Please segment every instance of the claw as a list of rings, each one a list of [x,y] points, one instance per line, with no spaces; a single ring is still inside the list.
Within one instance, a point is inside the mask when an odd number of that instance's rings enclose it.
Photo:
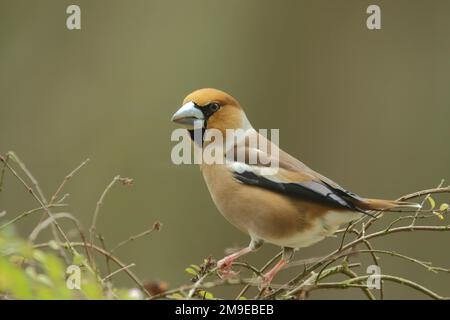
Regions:
[[[231,270],[232,266],[234,260],[252,251],[254,246],[250,245],[250,246],[244,248],[230,255],[229,255],[218,261],[217,265],[218,269],[217,272],[219,276],[223,279],[226,279],[237,275],[238,273]]]
[[[235,277],[240,273],[238,272],[236,272],[230,269],[223,270],[219,269],[217,272],[220,278],[224,280],[229,279]]]
[[[269,289],[271,283],[273,279],[273,275],[271,278],[269,274],[265,274],[259,277],[259,279],[260,281],[258,285],[258,289],[261,291],[265,291],[265,290]]]
[[[285,259],[281,259],[272,269],[265,274],[260,277],[261,278],[261,282],[258,287],[262,291],[264,291],[269,288],[270,285],[273,279],[278,272],[287,263]]]
[[[217,272],[218,274],[221,279],[228,279],[234,277],[238,275],[238,272],[234,272],[232,269],[232,264],[234,260],[228,257],[222,258],[224,259],[219,260],[217,264],[218,268]]]

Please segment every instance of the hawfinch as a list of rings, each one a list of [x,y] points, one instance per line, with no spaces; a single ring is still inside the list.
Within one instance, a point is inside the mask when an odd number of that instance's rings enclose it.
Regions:
[[[251,242],[247,247],[225,257],[217,262],[222,274],[232,274],[231,267],[234,260],[258,248],[265,242],[275,244],[283,248],[283,257],[262,279],[262,286],[269,285],[276,273],[291,260],[295,249],[309,246],[333,234],[339,227],[375,210],[389,209],[397,207],[419,207],[417,204],[387,200],[369,199],[361,197],[346,190],[333,181],[314,171],[297,159],[280,149],[253,128],[239,102],[227,93],[215,89],[208,88],[195,91],[185,98],[182,107],[172,116],[172,121],[186,127],[192,139],[196,136],[200,138],[197,148],[205,149],[214,139],[205,139],[208,131],[213,129],[223,134],[223,161],[209,162],[201,162],[200,168],[212,198],[219,211],[234,226],[250,236]],[[240,129],[241,134],[228,141],[226,131],[230,129]],[[268,170],[268,160],[276,160],[277,166],[274,170]],[[259,142],[255,145],[249,142],[252,138]],[[260,148],[265,142],[269,146]]]

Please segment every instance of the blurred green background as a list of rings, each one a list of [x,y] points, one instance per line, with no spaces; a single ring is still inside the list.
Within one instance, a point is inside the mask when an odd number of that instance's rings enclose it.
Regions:
[[[135,271],[141,278],[165,280],[171,287],[190,281],[183,269],[191,263],[200,263],[208,254],[220,259],[225,248],[246,245],[249,239],[226,222],[214,207],[197,166],[174,166],[170,161],[172,124],[169,119],[189,92],[202,87],[217,87],[239,98],[255,128],[280,128],[280,145],[285,150],[352,191],[365,196],[391,198],[437,185],[443,177],[449,179],[450,59],[450,1],[347,1],[266,1],[256,0],[124,1],[0,0],[0,154],[13,150],[27,163],[49,197],[67,173],[88,157],[92,160],[67,186],[72,211],[88,228],[98,197],[116,173],[135,179],[133,188],[115,187],[107,197],[98,220],[98,229],[110,247],[160,220],[164,224],[161,231],[133,243],[117,252],[123,260],[136,263]],[[449,267],[448,234],[396,234],[374,243],[378,248],[398,251]],[[412,278],[444,295],[450,295],[450,277],[424,271],[413,264],[383,256],[383,272]],[[7,219],[36,205],[11,176],[7,176],[4,191],[0,193],[0,211],[7,210]],[[379,4],[382,11],[382,30],[372,32],[366,28],[366,9],[369,4]],[[73,2],[81,7],[82,31],[66,30],[66,7]],[[339,241],[332,238],[297,253],[296,258],[318,256],[336,247]],[[386,298],[420,298],[424,297],[405,287],[387,284]],[[358,290],[313,292],[312,298],[363,298]],[[268,244],[257,253],[248,256],[247,261],[260,265],[279,250]],[[36,214],[19,225],[20,234],[27,235],[41,216]],[[279,275],[280,282],[301,269],[291,268]],[[117,280],[124,286],[131,284],[123,274]],[[239,290],[235,288],[228,293],[233,297]],[[37,240],[45,242],[48,232]]]

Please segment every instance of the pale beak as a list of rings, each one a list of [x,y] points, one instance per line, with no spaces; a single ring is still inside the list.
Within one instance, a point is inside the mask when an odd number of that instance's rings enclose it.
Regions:
[[[187,102],[173,115],[171,120],[176,123],[185,126],[189,129],[193,129],[195,125],[195,127],[203,127],[204,117],[203,113],[197,108],[193,102]]]

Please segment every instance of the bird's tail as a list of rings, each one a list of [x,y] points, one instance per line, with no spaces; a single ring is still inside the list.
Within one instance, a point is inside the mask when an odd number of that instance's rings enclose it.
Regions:
[[[362,209],[371,210],[384,210],[389,209],[404,208],[419,209],[422,207],[420,204],[416,203],[400,201],[392,200],[369,199],[365,199],[364,203],[364,207],[366,207]]]

